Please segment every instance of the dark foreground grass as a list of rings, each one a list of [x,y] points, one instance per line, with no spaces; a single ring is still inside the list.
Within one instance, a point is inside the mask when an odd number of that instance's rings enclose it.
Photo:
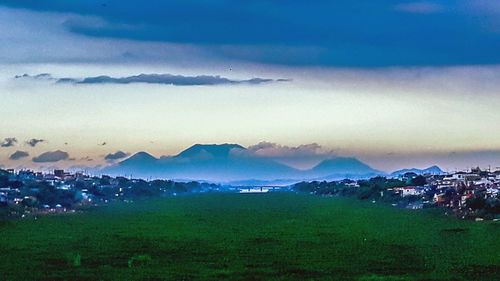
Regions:
[[[356,201],[289,194],[210,194],[189,196],[128,204],[117,204],[84,214],[56,216],[14,221],[0,225],[0,280],[273,280],[500,280],[500,229],[498,223],[462,221],[421,212],[399,210]]]

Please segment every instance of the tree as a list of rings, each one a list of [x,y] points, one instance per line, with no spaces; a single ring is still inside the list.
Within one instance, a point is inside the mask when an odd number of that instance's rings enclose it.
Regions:
[[[486,206],[486,201],[484,198],[480,197],[474,197],[467,200],[467,206],[472,209],[475,210],[484,209]]]
[[[421,175],[419,175],[410,180],[411,185],[418,186],[423,186],[428,183],[425,177]]]
[[[8,185],[8,176],[4,175],[0,175],[0,187],[7,187]]]

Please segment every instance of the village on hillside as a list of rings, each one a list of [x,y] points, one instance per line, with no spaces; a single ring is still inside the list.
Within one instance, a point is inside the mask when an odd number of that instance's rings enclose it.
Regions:
[[[411,171],[392,178],[376,177],[366,180],[346,180],[334,182],[304,182],[293,185],[297,190],[309,192],[313,194],[326,195],[354,195],[361,199],[368,199],[374,202],[380,201],[389,203],[394,206],[409,209],[438,208],[444,209],[446,214],[452,214],[460,218],[474,219],[478,221],[485,219],[496,220],[500,218],[500,170],[492,172],[475,168],[468,171],[460,171],[451,173],[433,174],[418,174]]]
[[[409,172],[391,177],[380,176],[367,179],[354,180],[346,179],[338,181],[306,181],[287,186],[276,187],[262,186],[231,186],[193,181],[189,182],[179,182],[168,180],[153,180],[133,179],[122,177],[111,177],[106,175],[92,176],[82,173],[70,173],[63,170],[54,170],[51,174],[27,170],[0,169],[0,215],[7,217],[35,217],[40,215],[56,213],[71,213],[116,201],[129,202],[140,199],[180,195],[189,193],[220,192],[260,193],[282,191],[305,193],[324,196],[348,196],[363,200],[370,200],[374,203],[388,203],[395,207],[410,209],[439,208],[446,214],[465,219],[484,220],[498,220],[500,216],[500,171],[489,171],[476,168],[468,171],[438,174],[420,174]]]

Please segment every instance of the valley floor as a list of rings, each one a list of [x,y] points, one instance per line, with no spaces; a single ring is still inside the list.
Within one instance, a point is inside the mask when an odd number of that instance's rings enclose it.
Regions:
[[[325,198],[287,193],[251,194],[218,194],[185,195],[184,196],[131,203],[117,203],[82,214],[45,216],[37,219],[0,222],[0,280],[271,280],[500,280],[500,225],[496,222],[473,222],[444,217],[425,211],[406,211],[343,198]]]

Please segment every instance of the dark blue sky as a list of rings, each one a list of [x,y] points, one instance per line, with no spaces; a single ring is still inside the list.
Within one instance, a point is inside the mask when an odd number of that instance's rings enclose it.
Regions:
[[[154,41],[191,44],[198,47],[212,48],[218,56],[253,62],[286,65],[367,67],[394,66],[433,66],[495,64],[500,63],[500,21],[496,19],[500,14],[500,5],[487,1],[461,1],[457,0],[429,1],[396,1],[392,0],[364,1],[341,0],[333,1],[265,1],[261,0],[245,1],[213,0],[147,1],[104,0],[67,1],[63,0],[47,1],[28,1],[8,0],[0,2],[8,7],[96,16],[106,21],[105,26],[94,26],[74,21],[65,23],[72,32],[94,37],[120,38],[141,41]],[[219,48],[228,45],[229,49]]]

